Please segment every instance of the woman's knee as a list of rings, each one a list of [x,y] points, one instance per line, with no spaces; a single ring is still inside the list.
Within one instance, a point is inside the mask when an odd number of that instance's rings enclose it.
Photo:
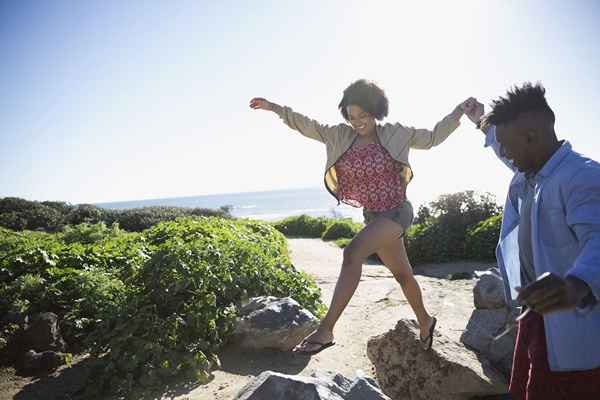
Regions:
[[[343,249],[343,266],[347,267],[352,266],[361,266],[366,258],[360,253],[356,247],[352,246],[352,243],[351,243]]]

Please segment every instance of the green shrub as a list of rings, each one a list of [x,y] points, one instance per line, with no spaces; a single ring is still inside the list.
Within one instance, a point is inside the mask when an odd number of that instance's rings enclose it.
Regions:
[[[306,215],[301,215],[299,216],[292,216],[276,222],[273,225],[277,230],[287,236],[294,237],[317,238],[321,238],[327,227],[330,222],[326,217],[313,217]]]
[[[320,318],[325,312],[318,288],[310,277],[291,266],[285,237],[266,222],[228,219],[217,217],[191,217],[160,223],[142,233],[127,233],[107,228],[102,224],[76,226],[56,234],[29,231],[16,232],[0,227],[0,315],[13,311],[29,314],[41,311],[52,311],[58,315],[65,340],[71,349],[88,350],[100,358],[99,367],[94,376],[97,381],[90,388],[108,388],[124,394],[138,387],[148,388],[162,384],[171,377],[189,374],[201,381],[208,379],[211,364],[231,333],[238,307],[246,298],[261,295],[292,297]]]
[[[63,224],[63,215],[56,209],[38,202],[32,202],[18,198],[8,197],[0,199],[0,225],[11,229],[20,230],[24,229],[33,230],[42,229],[52,231],[58,231]]]
[[[347,218],[348,219],[334,220],[329,223],[322,235],[321,238],[326,241],[339,239],[342,238],[346,238],[351,239],[362,229],[363,225],[358,223],[353,222],[351,219]]]
[[[431,263],[446,262],[454,260],[459,260],[464,258],[464,233],[448,224],[431,222],[411,226],[407,232],[406,239],[406,245],[408,257],[413,265],[425,263]]]
[[[89,244],[101,241],[111,237],[118,236],[121,232],[117,223],[113,223],[109,229],[103,221],[96,224],[89,224],[85,223],[77,225],[68,225],[63,228],[62,240],[66,243],[72,243],[76,242]]]
[[[36,202],[12,197],[0,198],[0,227],[5,227],[14,230],[43,230],[49,232],[55,232],[63,229],[65,225],[96,224],[102,222],[109,226],[116,223],[124,230],[132,232],[140,232],[162,221],[171,221],[183,216],[217,216],[225,218],[231,218],[231,206],[224,206],[216,210],[203,208],[165,207],[160,206],[121,210],[103,209],[91,204],[71,205],[65,202],[53,201]]]
[[[325,311],[320,299],[320,291],[307,275],[294,269],[290,264],[285,237],[268,224],[256,221],[201,217],[160,223],[144,233],[145,241],[155,250],[130,283],[133,288],[123,310],[105,322],[93,336],[95,354],[105,354],[102,383],[108,387],[119,388],[126,392],[141,384],[147,388],[164,383],[165,379],[182,374],[190,374],[201,381],[208,380],[210,364],[215,361],[215,354],[227,340],[232,331],[238,306],[246,298],[260,295],[289,296],[320,317]]]
[[[466,254],[467,258],[475,260],[495,260],[495,251],[499,238],[502,219],[502,215],[496,215],[469,228],[466,234]]]
[[[57,201],[44,201],[40,203],[43,204],[41,205],[47,206],[56,210],[62,214],[60,215],[66,215],[70,212],[76,207],[65,202]]]
[[[103,242],[84,243],[75,241],[67,243],[62,240],[64,234],[51,234],[27,231],[18,233],[0,229],[0,254],[4,254],[0,261],[0,315],[10,311],[31,314],[49,310],[59,316],[63,335],[68,344],[76,348],[83,345],[83,337],[94,329],[97,323],[105,319],[120,308],[125,297],[125,281],[135,273],[147,258],[144,243],[135,237],[140,235],[114,232],[111,238],[105,237]]]
[[[27,210],[32,207],[32,202],[22,199],[14,197],[8,197],[0,199],[0,213],[13,212],[22,212]]]
[[[334,241],[337,246],[341,248],[345,248],[351,241],[353,239],[346,238],[342,238]]]
[[[65,222],[70,225],[77,225],[86,223],[89,224],[95,224],[100,222],[105,219],[105,215],[102,209],[94,205],[90,204],[79,204],[71,209],[65,217]]]
[[[495,202],[493,196],[489,194],[477,194],[471,190],[458,193],[439,196],[437,200],[419,209],[417,223],[407,230],[406,240],[407,252],[410,260],[414,264],[433,262],[446,262],[467,259],[465,244],[467,229],[476,224],[500,213],[501,209]]]
[[[28,220],[20,213],[14,211],[4,212],[4,213],[0,214],[0,226],[8,228],[14,230],[22,230],[26,229]]]
[[[158,223],[166,221],[172,221],[180,217],[193,216],[216,216],[224,218],[231,218],[228,208],[217,210],[202,208],[168,207],[164,206],[153,206],[122,210],[104,210],[105,216],[105,221],[107,224],[118,223],[119,227],[130,232],[140,232],[153,226]]]

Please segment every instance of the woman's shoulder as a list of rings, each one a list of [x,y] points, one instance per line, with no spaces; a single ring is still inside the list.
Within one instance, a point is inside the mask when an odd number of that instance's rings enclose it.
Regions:
[[[335,129],[338,134],[343,137],[353,137],[354,134],[355,136],[355,133],[353,129],[349,124],[344,123],[340,123],[336,125],[335,124]]]
[[[389,122],[378,126],[380,127],[380,132],[383,137],[389,138],[397,136],[404,136],[410,133],[410,129],[398,122],[394,123],[389,123]]]

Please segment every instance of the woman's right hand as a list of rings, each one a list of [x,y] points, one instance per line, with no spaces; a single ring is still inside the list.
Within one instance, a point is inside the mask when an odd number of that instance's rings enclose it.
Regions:
[[[260,109],[269,111],[273,111],[273,103],[272,103],[265,99],[260,97],[256,97],[250,100],[250,107],[253,109]]]
[[[478,101],[474,98],[470,98],[463,106],[463,109],[465,113],[472,122],[476,124],[478,123],[484,114],[484,105]]]

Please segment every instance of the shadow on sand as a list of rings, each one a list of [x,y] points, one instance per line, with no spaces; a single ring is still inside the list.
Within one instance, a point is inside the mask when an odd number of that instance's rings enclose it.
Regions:
[[[223,371],[234,374],[241,375],[252,375],[257,376],[262,372],[268,370],[291,375],[297,374],[303,370],[310,361],[310,356],[296,353],[273,350],[248,351],[234,346],[229,346],[222,351],[219,355],[221,362]]]

